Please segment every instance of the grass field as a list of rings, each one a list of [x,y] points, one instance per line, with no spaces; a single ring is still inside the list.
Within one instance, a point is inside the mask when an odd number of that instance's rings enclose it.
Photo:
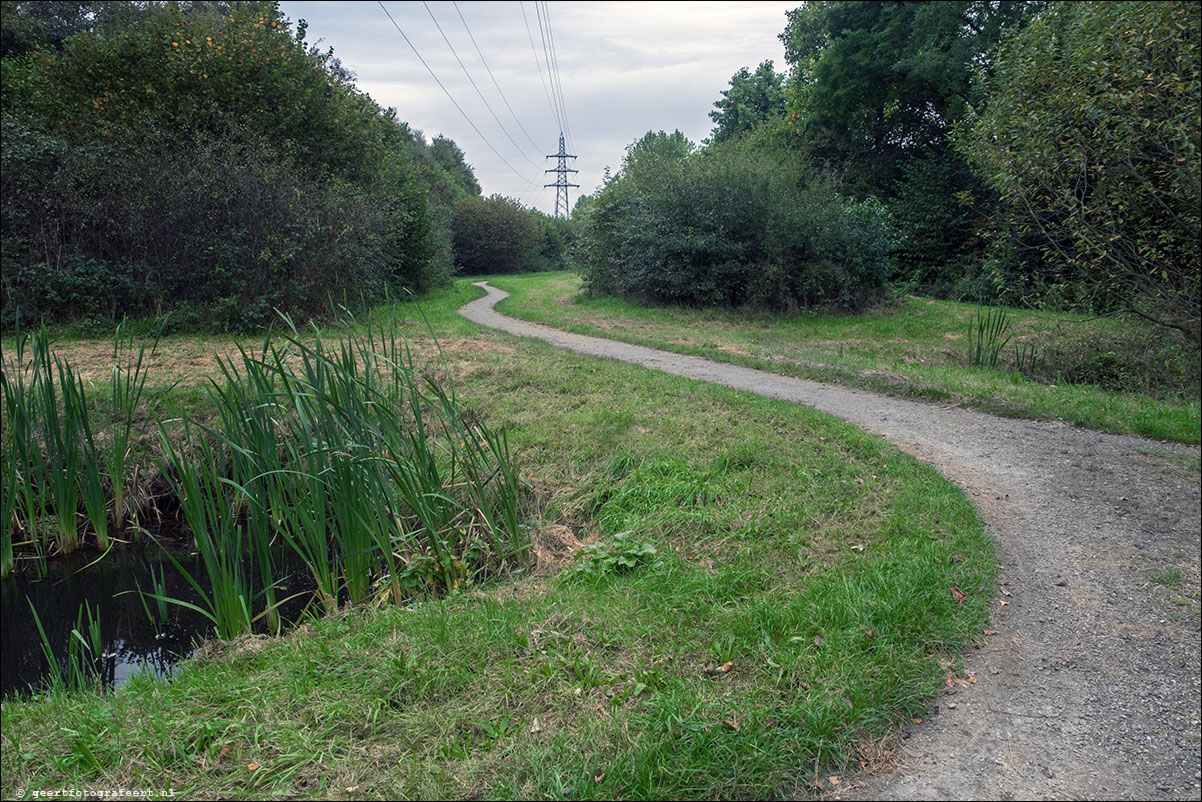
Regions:
[[[569,273],[497,277],[492,284],[512,294],[496,308],[515,317],[572,331],[712,358],[794,376],[867,388],[885,393],[943,401],[1015,417],[1064,420],[1085,427],[1117,433],[1132,433],[1169,441],[1198,443],[1202,435],[1196,361],[1165,351],[1163,344],[1120,321],[1008,310],[1013,335],[1001,353],[1002,370],[966,366],[970,329],[978,309],[973,305],[910,297],[863,315],[811,314],[768,316],[721,310],[642,306],[625,300],[581,295],[579,276]],[[1025,359],[1034,359],[1038,382],[1013,369],[1017,346]],[[1136,390],[1107,389],[1100,381]]]
[[[807,408],[568,353],[477,328],[453,312],[479,291],[464,282],[423,304],[436,345],[415,305],[400,305],[374,314],[402,316],[429,370],[453,387],[470,413],[507,432],[532,497],[531,560],[521,574],[401,608],[361,606],[308,622],[281,638],[254,636],[209,644],[169,682],[140,677],[114,693],[54,693],[2,702],[3,797],[68,788],[173,790],[191,797],[544,798],[731,798],[772,796],[862,765],[897,722],[922,714],[945,687],[974,679],[958,674],[955,654],[979,638],[994,597],[994,548],[964,496],[938,475],[879,439]],[[148,382],[160,395],[203,414],[203,401],[195,389],[209,351],[229,352],[233,342],[216,338],[193,350],[193,340],[161,342],[162,373]],[[75,341],[64,348],[86,362],[91,346]],[[572,559],[584,543],[593,560]]]

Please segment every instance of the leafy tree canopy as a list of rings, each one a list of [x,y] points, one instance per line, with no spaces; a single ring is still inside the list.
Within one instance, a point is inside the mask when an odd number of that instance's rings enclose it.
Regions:
[[[901,164],[907,157],[946,146],[951,127],[981,96],[974,78],[1005,31],[1027,19],[1039,3],[954,0],[947,2],[810,2],[788,13],[787,29],[781,34],[791,72],[786,91],[788,119],[804,133],[818,156],[843,163],[854,188],[863,194],[893,195]]]
[[[429,151],[432,158],[438,164],[466,191],[471,195],[481,195],[481,188],[470,165],[466,161],[465,155],[453,140],[439,135],[430,144]]]
[[[784,76],[776,73],[771,60],[765,60],[753,74],[745,66],[731,78],[730,88],[722,91],[722,98],[714,103],[715,109],[709,115],[715,123],[709,142],[716,143],[736,138],[772,118],[783,116],[785,107],[783,84]]]
[[[274,2],[5,3],[0,154],[3,163],[0,319],[5,323],[39,315],[59,317],[142,315],[187,309],[190,316],[244,329],[267,320],[275,306],[297,314],[320,314],[334,295],[367,302],[386,293],[428,288],[450,275],[447,214],[429,206],[455,196],[471,172],[459,157],[460,175],[452,177],[417,133],[354,86],[354,78],[331,53],[307,44],[303,20],[292,29]],[[439,147],[451,156],[459,151],[448,140]]]
[[[694,151],[697,146],[678,130],[669,135],[662,130],[657,132],[650,131],[627,147],[622,169],[626,173],[637,172],[641,169],[656,169],[666,160],[670,161],[682,159]]]

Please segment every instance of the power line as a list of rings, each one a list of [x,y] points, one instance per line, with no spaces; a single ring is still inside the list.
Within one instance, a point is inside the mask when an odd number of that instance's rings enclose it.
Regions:
[[[456,2],[452,2],[454,7],[479,57],[511,115],[532,146],[541,151],[541,147],[534,141],[524,127],[509,103],[486,60]]]
[[[543,13],[546,23],[555,78],[558,84],[559,92],[559,99],[568,140],[574,150],[574,143],[568,119],[563,91],[561,74],[559,68],[553,33],[547,1],[543,0]]]
[[[377,0],[378,4],[429,73],[451,102],[481,139],[494,153],[514,174],[524,181],[528,180],[512,166],[488,140],[456,101],[405,34],[388,11],[381,0]]]
[[[543,75],[541,63],[538,56],[537,49],[533,40],[532,34],[524,7],[524,3],[519,2],[531,47],[532,52],[548,104],[555,122],[558,127],[562,129],[563,125],[549,91],[547,85],[547,80]],[[541,35],[541,24],[540,26],[540,37]]]
[[[561,133],[566,129],[566,118],[563,114],[562,105],[559,101],[560,99],[551,65],[551,60],[543,17],[543,13],[538,1],[535,0],[536,16],[540,31],[540,38],[543,48],[543,56],[546,63],[548,79],[551,89],[551,97],[556,109],[556,118],[559,123]]]
[[[504,134],[527,162],[534,167],[535,163],[513,139],[480,90],[464,64],[427,3],[423,0],[423,4],[443,39],[450,49],[454,57],[477,94]]]

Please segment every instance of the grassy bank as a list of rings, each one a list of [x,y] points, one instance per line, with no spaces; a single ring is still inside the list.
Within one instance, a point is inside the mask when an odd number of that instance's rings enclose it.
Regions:
[[[1000,354],[1000,370],[968,366],[969,331],[978,309],[972,305],[910,297],[866,315],[818,315],[768,316],[709,309],[648,307],[618,299],[580,295],[580,278],[571,272],[495,278],[492,284],[513,294],[497,307],[506,314],[579,333],[611,338],[822,381],[856,386],[891,394],[945,401],[1010,416],[1038,419],[1062,419],[1081,426],[1117,433],[1132,433],[1169,441],[1196,443],[1202,438],[1197,365],[1168,352],[1151,335],[1135,334],[1124,321],[1007,311],[1013,335]],[[1031,362],[1035,380],[1014,369],[1016,361]],[[1097,382],[1136,387],[1136,391],[1108,389]]]
[[[140,678],[110,695],[57,693],[2,703],[2,795],[70,787],[172,789],[190,796],[445,798],[723,798],[774,795],[813,778],[815,767],[859,766],[860,751],[900,720],[920,714],[955,676],[954,655],[981,633],[993,595],[993,548],[966,499],[941,477],[877,438],[806,408],[569,353],[480,329],[453,312],[478,292],[463,283],[425,303],[439,346],[422,336],[426,323],[410,304],[376,312],[403,317],[428,370],[456,389],[469,414],[506,431],[523,477],[535,490],[539,517],[530,523],[534,558],[526,573],[406,607],[364,605],[316,620],[281,638],[254,636],[211,645],[181,668],[171,683]],[[571,558],[581,544],[591,544],[592,561]]]

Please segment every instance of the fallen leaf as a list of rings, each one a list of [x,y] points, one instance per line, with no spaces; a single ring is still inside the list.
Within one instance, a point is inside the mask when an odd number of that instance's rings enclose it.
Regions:
[[[824,790],[824,786],[821,780],[817,778],[814,782],[815,787],[820,790]]]
[[[999,604],[1002,606],[1006,606],[1010,603],[1009,602],[1005,600],[999,600]]]
[[[963,603],[967,598],[963,591],[961,591],[957,586],[951,586],[951,590],[953,597],[957,603]]]
[[[863,629],[864,633],[867,638],[871,639],[874,635],[876,629]]]
[[[357,791],[359,786],[351,786],[343,788],[346,794],[352,794]]]
[[[976,683],[977,681],[975,675],[970,674],[966,680],[970,683]]]
[[[604,773],[599,773],[594,776],[594,782],[600,783],[604,779],[605,775]]]
[[[530,733],[536,733],[540,732],[542,728],[537,718],[534,718],[532,724],[530,728]]]
[[[859,780],[854,779],[851,781],[851,785],[856,788],[862,788],[867,787],[865,783]]]
[[[723,723],[728,729],[733,730],[738,730],[739,728],[738,723],[731,719],[723,720]]]
[[[922,718],[913,718],[912,720],[914,724],[920,724],[924,721],[923,720]]]
[[[721,666],[719,670],[724,673],[730,672],[733,667],[733,661],[728,661]]]
[[[999,634],[999,630],[987,629],[982,632],[986,636],[994,636]]]
[[[850,547],[852,551],[860,552],[864,552],[866,547],[862,544],[855,544]]]
[[[251,771],[255,771],[261,766],[256,762],[252,762],[247,765],[247,768]]]
[[[223,759],[227,757],[232,751],[232,747],[228,745],[220,747],[219,751],[218,760]]]
[[[953,678],[949,676],[949,677],[946,678],[945,684],[949,687],[954,686],[955,682]]]
[[[1006,588],[1002,587],[1001,589],[1001,593],[1006,596],[1009,597],[1013,595]]]
[[[828,780],[832,786],[837,786],[842,783],[842,779],[837,776],[829,776]]]

